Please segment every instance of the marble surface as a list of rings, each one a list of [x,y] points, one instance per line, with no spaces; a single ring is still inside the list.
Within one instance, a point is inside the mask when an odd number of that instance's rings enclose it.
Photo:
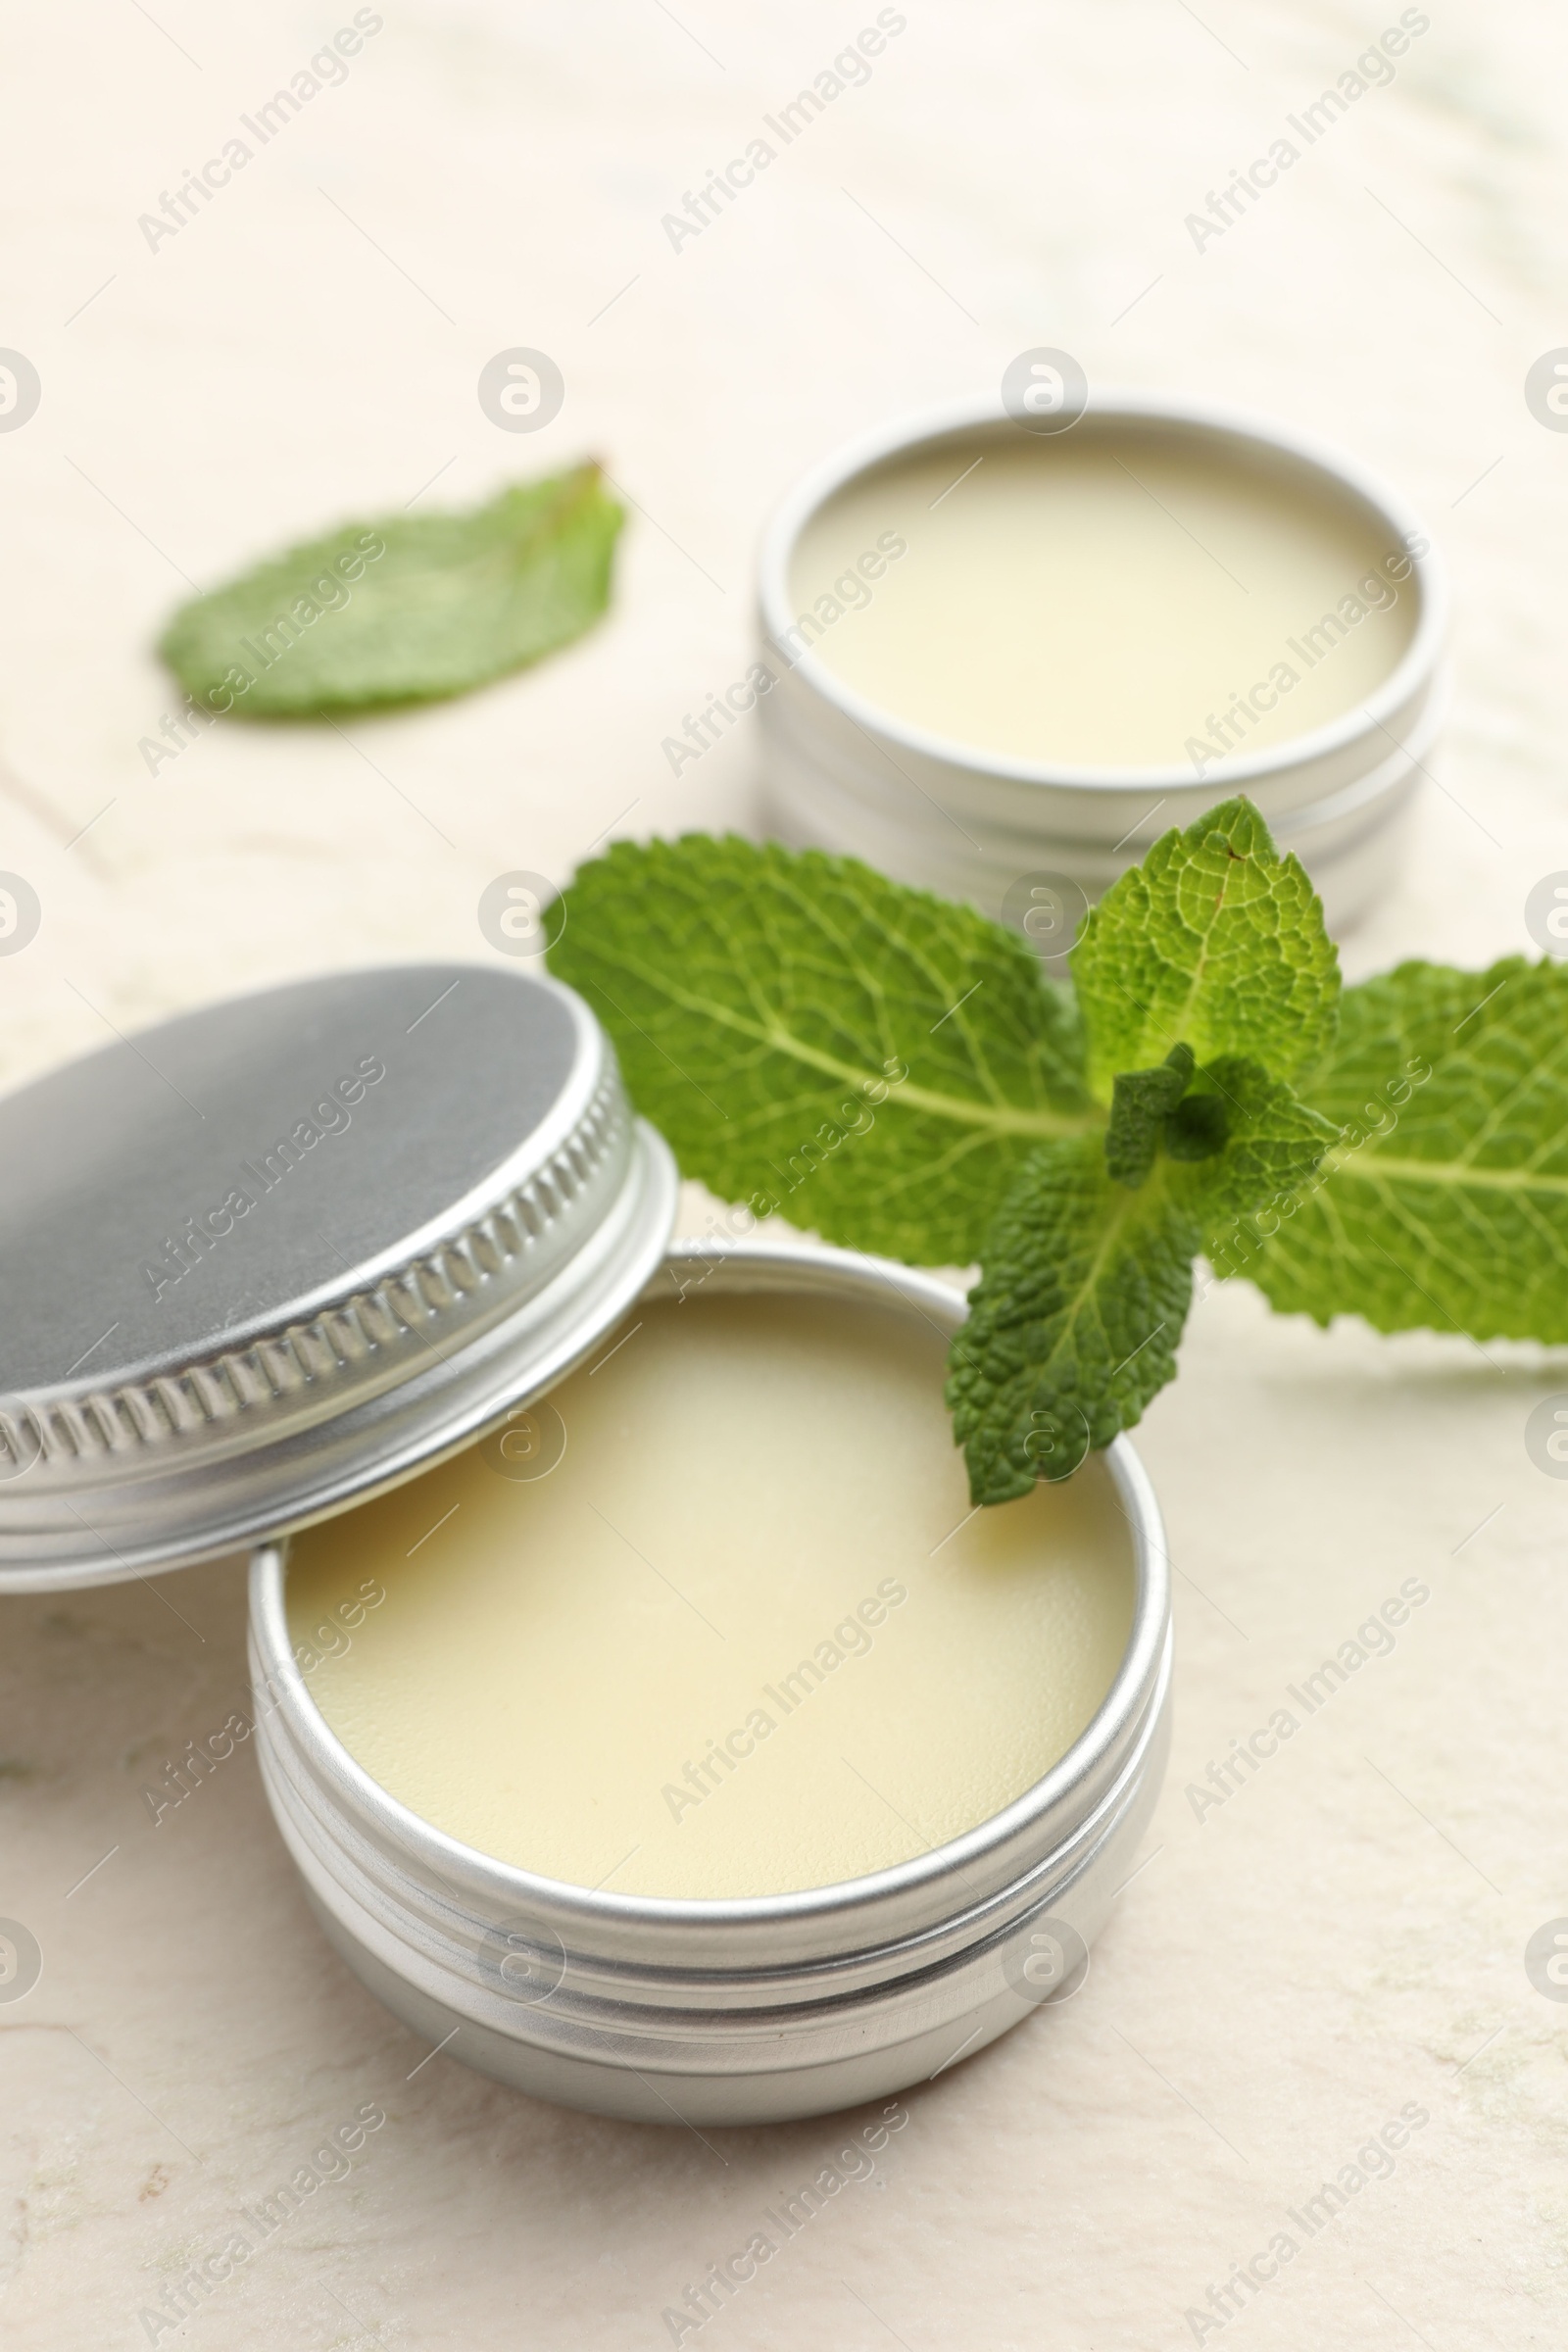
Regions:
[[[1568,443],[1527,411],[1525,370],[1562,339],[1565,25],[1541,2],[1432,15],[1388,86],[1370,89],[1249,215],[1198,250],[1184,220],[1363,52],[1385,18],[1344,6],[915,4],[880,58],[704,234],[673,251],[660,220],[839,53],[875,9],[613,0],[593,11],[410,0],[178,234],[150,246],[137,220],[321,49],[350,8],[10,7],[0,172],[8,269],[0,337],[39,370],[39,412],[0,441],[0,861],[38,891],[43,927],[0,971],[0,1075],[8,1081],[210,995],[362,958],[481,954],[476,899],[507,868],[558,873],[608,834],[754,821],[757,744],[741,729],[673,780],[661,739],[749,660],[749,564],[770,502],[825,447],[900,407],[990,385],[1021,348],[1064,344],[1100,378],[1227,397],[1333,435],[1395,476],[1433,518],[1455,582],[1454,709],[1399,887],[1347,951],[1353,973],[1423,952],[1469,963],[1521,946],[1528,887],[1568,862],[1561,759]],[[907,2124],[701,2335],[717,2346],[1152,2352],[1184,2344],[1548,2347],[1568,2326],[1567,2012],[1531,1985],[1523,1946],[1568,1905],[1563,1843],[1563,1492],[1526,1458],[1524,1418],[1566,1372],[1529,1352],[1274,1320],[1241,1285],[1200,1301],[1176,1384],[1139,1432],[1180,1566],[1177,1746],[1159,1817],[1081,1996],[907,2096]],[[650,2348],[671,2340],[663,2310],[831,2157],[857,2119],[710,2134],[622,2127],[531,2104],[426,2051],[356,1985],[314,1930],[244,1750],[155,1827],[141,1789],[241,1699],[242,1571],[229,1564],[0,1608],[0,1910],[38,1938],[42,1979],[0,2012],[0,2323],[17,2352],[126,2345]],[[173,601],[342,513],[452,501],[588,450],[635,501],[612,618],[564,659],[453,706],[338,730],[219,726],[152,773],[140,748],[172,702],[148,645]],[[1243,1790],[1199,1817],[1186,1790],[1409,1579],[1431,1597]],[[143,2316],[363,2107],[386,2119],[248,2264],[174,2328]],[[518,344],[558,358],[567,403],[533,439],[501,435],[474,398],[483,362]],[[1293,2216],[1406,2106],[1427,2119],[1332,2220],[1310,2234]],[[1285,2232],[1295,2251],[1222,2325],[1207,2293]]]

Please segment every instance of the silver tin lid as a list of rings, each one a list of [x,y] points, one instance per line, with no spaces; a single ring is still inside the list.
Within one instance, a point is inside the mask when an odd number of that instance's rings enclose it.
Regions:
[[[577,995],[547,977],[435,962],[328,975],[183,1014],[44,1076],[0,1102],[0,1591],[27,1591],[109,1582],[227,1552],[382,1492],[466,1443],[572,1367],[624,1311],[662,1257],[673,1223],[677,1176],[663,1140],[630,1113],[608,1038]]]

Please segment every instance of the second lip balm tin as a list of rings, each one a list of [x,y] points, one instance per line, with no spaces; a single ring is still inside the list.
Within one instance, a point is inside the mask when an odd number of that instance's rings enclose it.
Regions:
[[[1441,720],[1445,587],[1431,542],[1402,499],[1350,461],[1306,437],[1201,402],[1097,394],[1070,430],[1043,438],[1023,430],[995,399],[967,400],[889,423],[833,454],[798,483],[773,516],[762,547],[759,589],[766,820],[786,843],[837,851],[1017,923],[1043,880],[1080,910],[1164,832],[1234,793],[1247,793],[1317,883],[1332,929],[1351,926],[1397,872],[1402,823]]]

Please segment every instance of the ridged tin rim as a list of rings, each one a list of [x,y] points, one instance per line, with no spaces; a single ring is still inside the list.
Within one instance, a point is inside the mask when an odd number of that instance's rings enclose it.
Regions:
[[[275,1544],[257,1551],[251,1569],[251,1638],[269,1742],[285,1739],[307,1781],[311,1816],[328,1832],[339,1816],[352,1841],[364,1839],[430,1885],[442,1904],[470,1904],[477,1917],[525,1921],[577,1956],[657,1970],[776,1973],[922,1936],[1016,1888],[1083,1829],[1146,1744],[1169,1676],[1170,1586],[1163,1530],[1152,1487],[1129,1441],[1118,1437],[1103,1457],[1132,1536],[1135,1588],[1132,1631],[1123,1660],[1092,1723],[1054,1766],[1023,1795],[976,1828],[911,1860],[860,1878],[784,1894],[724,1900],[655,1898],[578,1887],[495,1859],[449,1836],[395,1799],[359,1765],[326,1725],[291,1653],[284,1601],[285,1556]],[[673,1244],[665,1265],[736,1291],[808,1291],[879,1304],[911,1306],[946,1334],[957,1330],[967,1314],[964,1298],[938,1278],[890,1261],[815,1245],[796,1247],[755,1240],[714,1247]]]
[[[1225,793],[1307,766],[1377,731],[1432,677],[1447,628],[1447,590],[1441,559],[1414,509],[1381,477],[1333,445],[1248,412],[1218,404],[1109,388],[1091,392],[1083,419],[1173,426],[1316,472],[1366,507],[1398,542],[1411,533],[1427,539],[1427,553],[1412,562],[1411,579],[1419,583],[1419,616],[1409,647],[1386,679],[1354,710],[1266,751],[1226,756],[1216,786]],[[838,490],[883,463],[979,428],[1006,424],[1009,416],[1000,396],[986,394],[906,414],[845,444],[807,472],[785,496],[766,526],[759,561],[759,608],[765,644],[775,650],[798,619],[789,595],[790,564],[805,524]],[[908,723],[848,684],[814,651],[807,650],[788,663],[827,702],[871,735],[920,757],[1009,782],[1108,793],[1188,790],[1205,781],[1181,762],[1135,767],[1070,765],[1015,759]]]

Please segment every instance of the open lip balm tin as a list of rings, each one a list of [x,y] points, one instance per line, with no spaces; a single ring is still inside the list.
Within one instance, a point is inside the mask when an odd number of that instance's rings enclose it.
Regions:
[[[1135,1571],[1132,1634],[1116,1677],[1089,1727],[1040,1782],[980,1827],[892,1869],[812,1890],[731,1900],[662,1900],[563,1885],[473,1851],[397,1802],[353,1760],[325,1724],[294,1660],[284,1603],[285,1552],[270,1545],[252,1569],[252,1667],[263,1705],[258,1743],[270,1803],[326,1934],[366,1984],[414,2028],[495,2077],[557,2102],[652,2123],[754,2124],[838,2110],[925,2080],[1005,2031],[1042,2001],[1077,1991],[1093,1939],[1133,1861],[1159,1788],[1168,1742],[1171,1641],[1168,1570],[1154,1496],[1132,1447],[1121,1438],[1107,1450],[1107,1470],[1132,1530]],[[710,1247],[672,1248],[669,1263],[714,1290],[770,1291],[882,1304],[907,1300],[948,1333],[962,1325],[966,1304],[947,1284],[900,1265],[832,1249],[731,1244],[715,1268]]]
[[[1440,724],[1446,600],[1440,563],[1417,517],[1397,495],[1353,462],[1313,439],[1206,403],[1096,391],[1074,424],[1041,437],[1013,419],[1000,398],[971,398],[895,420],[840,449],[803,477],[773,514],[760,549],[759,595],[761,662],[771,681],[758,698],[764,740],[764,810],[769,827],[788,844],[853,855],[907,883],[971,903],[1017,925],[1044,889],[1062,938],[1029,925],[1049,954],[1070,946],[1077,915],[1162,833],[1235,794],[1246,794],[1308,869],[1336,931],[1357,921],[1396,875],[1404,818]],[[931,512],[946,503],[950,525],[975,461],[1027,449],[1044,465],[1093,452],[1115,462],[1135,498],[1127,459],[1152,450],[1248,493],[1337,517],[1387,564],[1375,595],[1409,600],[1399,626],[1404,643],[1382,675],[1323,721],[1248,748],[1247,729],[1283,699],[1240,646],[1221,686],[1194,684],[1194,708],[1172,734],[1213,750],[1146,763],[1020,757],[916,722],[850,679],[859,594],[912,593]],[[818,588],[836,605],[830,576],[802,580],[801,559],[833,505],[931,459],[945,484],[935,500],[907,494],[887,509],[907,551],[890,564],[864,530],[869,563],[841,614],[813,610]],[[1336,600],[1303,590],[1298,622],[1268,650],[1301,678],[1346,633]],[[1167,504],[1165,482],[1148,510],[1152,529],[1186,532],[1188,560],[1201,571],[1205,553]],[[1139,648],[1132,644],[1121,681],[1107,673],[1106,704],[1122,703]],[[1227,696],[1250,697],[1263,691],[1226,725]],[[1342,589],[1356,602],[1357,567],[1348,561]],[[939,660],[940,639],[925,636],[920,659]]]
[[[463,1844],[391,1796],[338,1741],[296,1664],[285,1610],[287,1538],[455,1455],[570,1374],[667,1267],[702,1275],[706,1292],[758,1290],[915,1311],[946,1334],[962,1324],[965,1301],[934,1277],[849,1251],[758,1243],[669,1249],[676,1172],[662,1140],[629,1113],[610,1044],[582,1001],[556,981],[480,966],[425,965],[331,975],[191,1012],[41,1078],[0,1103],[0,1164],[17,1173],[0,1204],[0,1263],[11,1306],[0,1353],[0,1592],[111,1582],[252,1545],[251,1625],[256,1741],[269,1801],[325,1934],[368,1986],[407,2023],[485,2073],[561,2103],[650,2122],[747,2123],[829,2112],[926,2079],[1083,1982],[1090,1949],[1153,1809],[1168,1744],[1171,1641],[1168,1572],[1157,1508],[1132,1446],[1117,1439],[1102,1466],[1131,1536],[1132,1628],[1117,1672],[1088,1726],[1037,1784],[977,1827],[890,1869],[798,1892],[729,1900],[655,1899],[552,1881]]]

